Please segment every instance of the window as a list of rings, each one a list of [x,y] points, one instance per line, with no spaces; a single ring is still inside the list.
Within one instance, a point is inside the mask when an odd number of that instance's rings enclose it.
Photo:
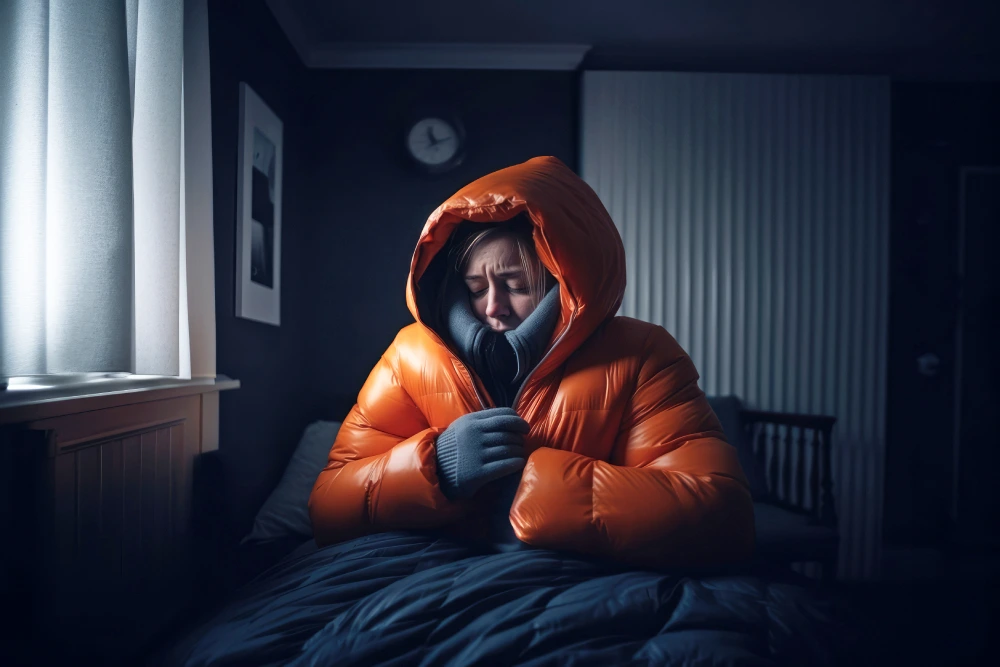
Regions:
[[[118,374],[196,377],[215,376],[215,345],[210,106],[206,0],[120,0],[116,2],[53,2],[38,0],[6,0],[0,8],[0,380],[27,375],[10,386],[28,386],[42,375],[77,381]]]

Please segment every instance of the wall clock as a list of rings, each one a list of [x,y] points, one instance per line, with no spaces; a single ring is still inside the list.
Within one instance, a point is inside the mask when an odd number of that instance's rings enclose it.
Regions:
[[[461,123],[457,117],[451,114],[438,113],[422,114],[407,124],[405,136],[405,149],[410,158],[419,169],[429,174],[438,174],[446,172],[460,165],[465,155],[465,133]]]

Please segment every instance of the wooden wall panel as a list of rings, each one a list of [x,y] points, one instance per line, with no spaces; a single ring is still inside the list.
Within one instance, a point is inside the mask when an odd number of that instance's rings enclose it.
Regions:
[[[123,517],[121,551],[121,573],[123,584],[125,587],[138,585],[142,562],[142,553],[141,549],[142,531],[141,495],[142,491],[141,466],[141,440],[137,435],[122,439],[122,458],[123,462],[122,481],[122,511]]]
[[[170,461],[171,429],[166,428],[155,431],[153,488],[150,488],[153,507],[153,517],[151,541],[151,553],[152,567],[148,570],[153,576],[152,583],[154,587],[162,590],[168,563],[168,550],[170,546],[168,531],[171,499],[170,488]]]
[[[120,581],[122,573],[122,555],[124,518],[123,441],[119,439],[101,445],[101,531],[100,560]]]
[[[199,453],[200,398],[193,396],[44,420],[27,425],[29,430],[47,433],[48,452],[37,475],[44,502],[38,505],[42,551],[35,611],[36,626],[58,634],[59,640],[69,646],[79,645],[86,655],[120,661],[144,643],[190,600],[194,579],[190,566],[190,517],[193,459]]]

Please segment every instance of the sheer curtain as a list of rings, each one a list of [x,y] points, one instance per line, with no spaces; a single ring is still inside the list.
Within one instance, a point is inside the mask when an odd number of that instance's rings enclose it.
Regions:
[[[106,372],[190,377],[215,376],[214,278],[212,241],[211,142],[206,0],[5,0],[0,8],[0,377]]]

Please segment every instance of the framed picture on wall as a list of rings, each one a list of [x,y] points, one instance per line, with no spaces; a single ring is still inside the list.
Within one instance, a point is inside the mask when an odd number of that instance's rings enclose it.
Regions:
[[[240,124],[238,144],[236,250],[235,277],[236,295],[235,316],[280,326],[281,237],[283,128],[281,120],[245,82],[240,82]]]

